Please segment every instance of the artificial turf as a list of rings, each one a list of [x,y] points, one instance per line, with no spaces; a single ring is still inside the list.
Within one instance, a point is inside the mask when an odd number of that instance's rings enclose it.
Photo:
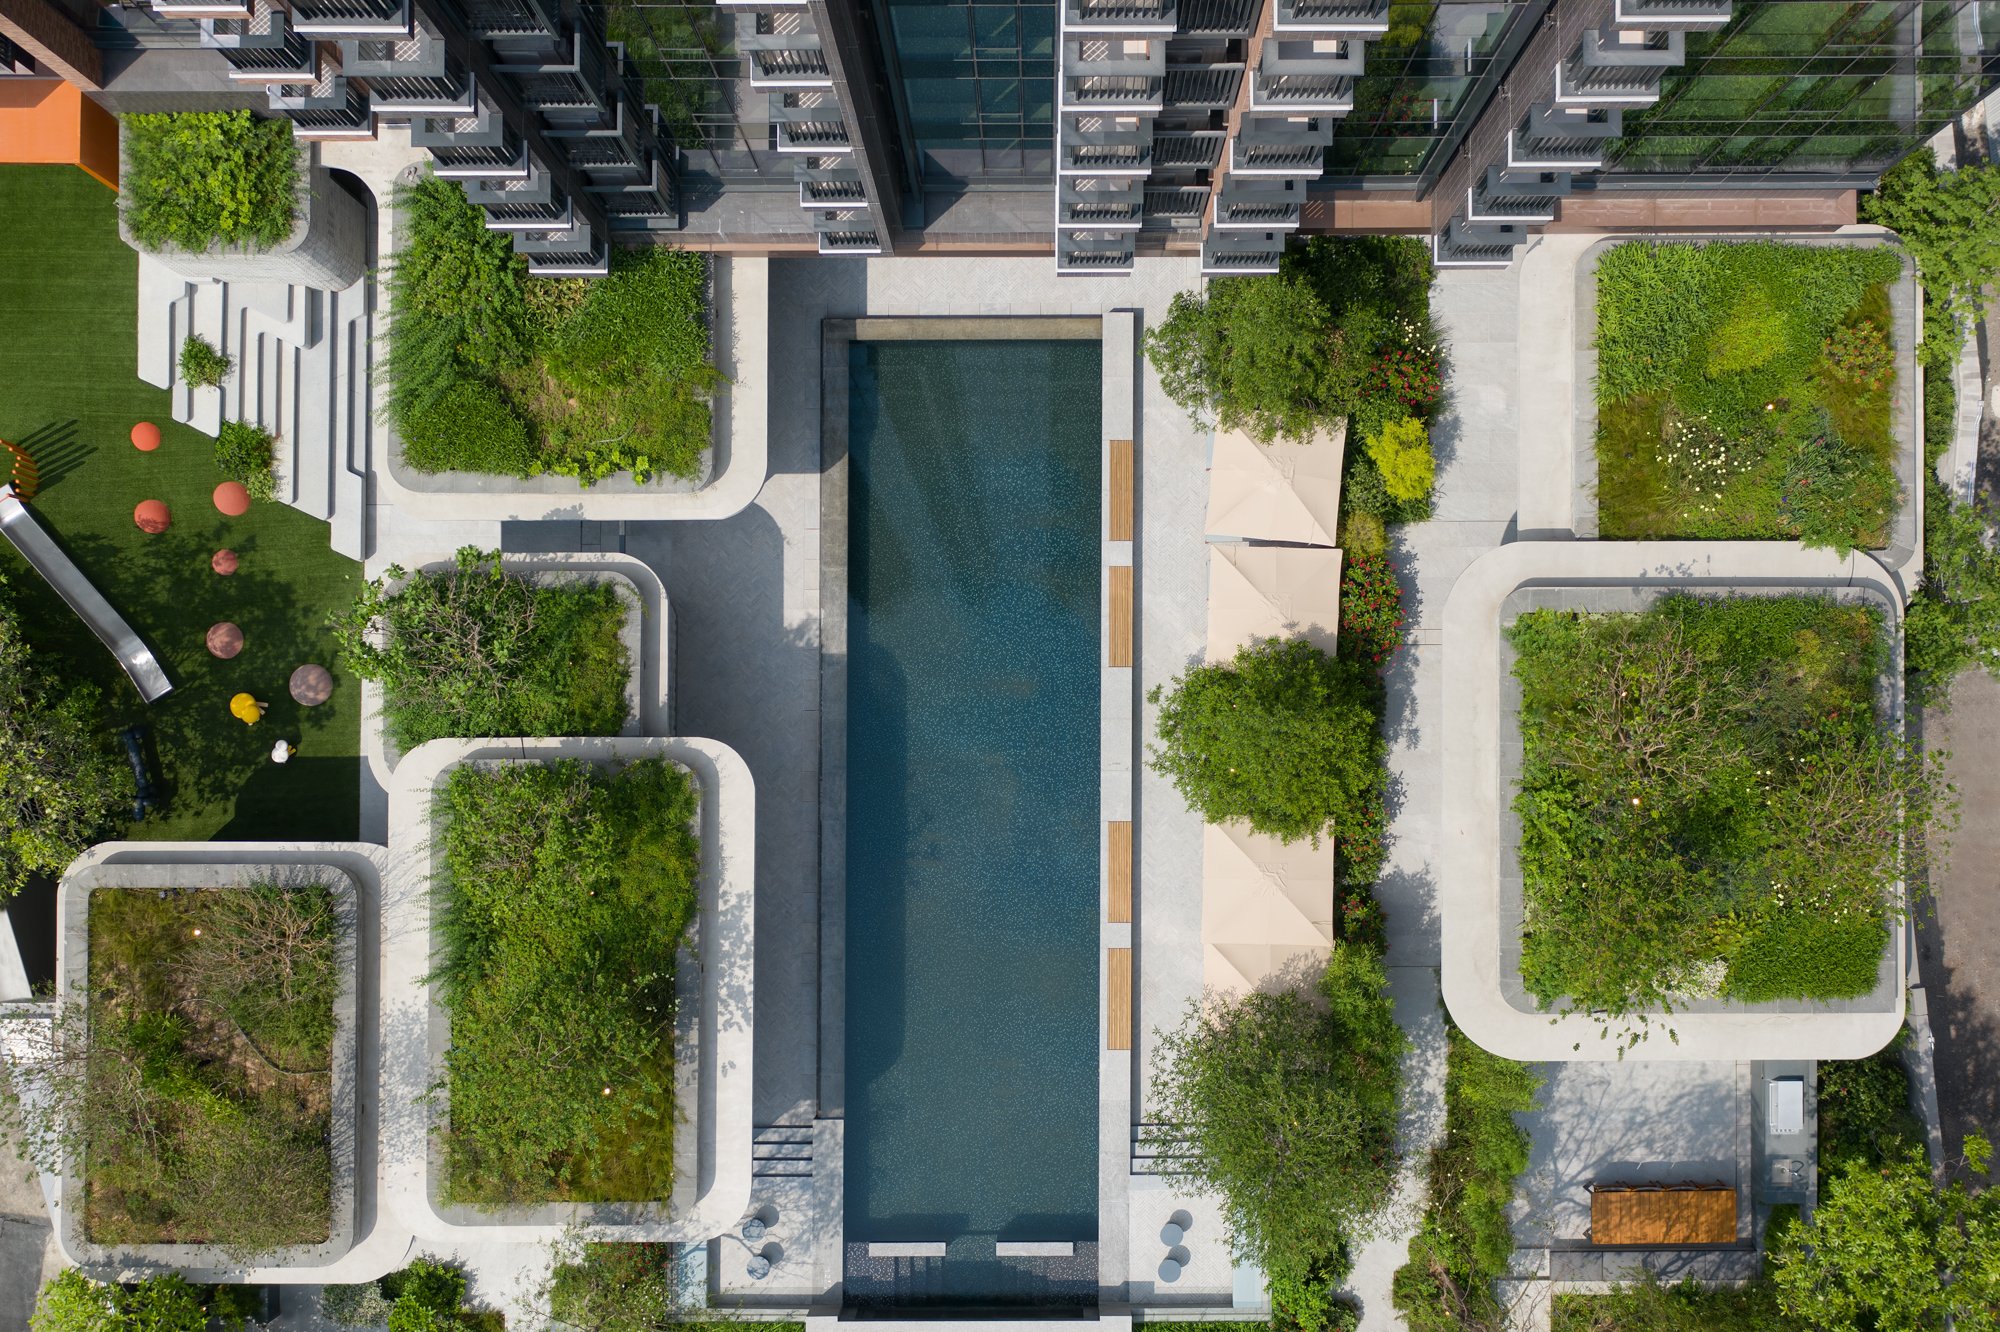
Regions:
[[[341,668],[327,624],[329,612],[351,602],[360,586],[361,566],[331,551],[327,524],[276,502],[257,503],[243,518],[224,518],[210,500],[219,482],[211,438],[171,420],[169,393],[137,379],[137,255],[117,237],[115,195],[76,167],[0,165],[0,437],[27,448],[40,467],[41,488],[29,508],[152,648],[174,685],[173,693],[146,707],[109,653],[9,545],[0,542],[0,563],[33,645],[63,671],[97,680],[106,691],[110,727],[142,723],[166,809],[125,830],[125,836],[176,840],[353,839],[358,832],[360,707],[357,682]],[[286,688],[293,668],[308,661],[326,665],[336,681],[331,701],[309,710],[294,703]],[[245,647],[232,661],[216,660],[204,648],[207,628],[224,619],[242,627]],[[133,506],[148,498],[165,501],[173,518],[167,533],[149,537],[133,522]],[[249,727],[229,714],[229,698],[243,690],[271,705],[263,721]],[[161,427],[163,447],[146,455],[129,443],[130,427],[143,419]],[[223,546],[239,552],[240,570],[228,578],[211,572],[210,555]],[[269,754],[280,736],[299,747],[288,765],[275,765]]]

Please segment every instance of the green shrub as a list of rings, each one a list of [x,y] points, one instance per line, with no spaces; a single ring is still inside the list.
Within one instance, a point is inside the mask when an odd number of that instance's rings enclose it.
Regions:
[[[1348,550],[1341,576],[1339,655],[1379,665],[1401,646],[1404,621],[1400,583],[1393,567],[1382,554],[1362,554]]]
[[[255,119],[248,110],[123,116],[124,164],[120,182],[125,221],[139,245],[150,251],[172,246],[200,252],[217,242],[269,247],[290,235],[298,212],[299,168],[290,122],[282,119]]]
[[[1233,1000],[1196,1001],[1178,1030],[1161,1034],[1152,1091],[1158,1122],[1171,1126],[1161,1159],[1166,1170],[1220,1196],[1235,1245],[1271,1275],[1274,1301],[1288,1304],[1290,1321],[1303,1328],[1333,1320],[1331,1287],[1347,1275],[1352,1247],[1370,1233],[1374,1218],[1390,1197],[1397,1169],[1396,1129],[1406,1037],[1397,1023],[1380,958],[1372,949],[1336,946],[1312,990],[1254,991]]]
[[[384,361],[392,419],[407,438],[413,422],[434,408],[452,386],[465,379],[493,381],[501,370],[524,360],[528,349],[525,261],[512,250],[507,234],[486,229],[484,216],[454,182],[427,176],[396,192],[394,203],[401,226],[401,242],[388,282],[392,314],[389,345]]]
[[[677,953],[697,906],[696,786],[683,770],[656,758],[601,770],[573,761],[453,771],[436,799],[443,870],[436,882],[437,969],[429,979],[450,1016],[450,1041],[445,1057],[444,1196],[466,1203],[665,1200],[672,1189],[676,1124],[674,1034]]]
[[[1924,376],[1924,432],[1926,469],[1934,469],[1938,461],[1951,447],[1955,439],[1957,397],[1954,383],[1948,368],[1935,371],[1927,371]]]
[[[1883,388],[1893,379],[1895,367],[1894,351],[1884,330],[1875,322],[1862,321],[1839,326],[1823,342],[1823,353],[1828,373],[1840,382],[1871,389]]]
[[[1725,321],[1709,335],[1704,371],[1710,376],[1737,373],[1763,366],[1782,353],[1791,341],[1789,322],[1785,312],[1777,308],[1769,291],[1760,286],[1751,286],[1741,292]]]
[[[434,405],[412,417],[402,429],[403,460],[411,469],[425,473],[460,471],[529,477],[537,471],[536,457],[528,436],[528,427],[498,388],[478,380],[466,379],[444,390]]]
[[[617,735],[629,716],[627,685],[633,665],[622,641],[626,605],[610,583],[547,585],[502,568],[500,554],[466,547],[447,570],[411,573],[396,565],[368,584],[333,629],[345,660],[359,677],[383,684],[383,721],[390,738],[406,750],[432,739],[451,737]]]
[[[123,1288],[94,1281],[75,1268],[64,1269],[42,1289],[29,1325],[33,1332],[204,1332],[209,1319],[202,1303],[203,1290],[190,1285],[178,1273],[162,1273]]]
[[[191,333],[183,342],[179,360],[180,373],[184,382],[192,388],[221,386],[234,367],[233,360],[200,335]]]
[[[1913,753],[1876,721],[1873,693],[1886,653],[1879,612],[1807,597],[1746,597],[1707,601],[1675,595],[1642,614],[1585,615],[1547,610],[1522,614],[1510,631],[1522,693],[1523,768],[1517,804],[1526,916],[1521,967],[1526,986],[1546,1005],[1560,998],[1617,1015],[1711,994],[1747,999],[1848,997],[1871,990],[1898,879],[1912,873],[1925,831],[1941,816],[1943,794],[1936,763]]]
[[[1366,440],[1366,450],[1382,475],[1385,490],[1392,500],[1421,500],[1429,495],[1434,478],[1435,466],[1427,428],[1420,419],[1406,417],[1389,423]]]
[[[1376,512],[1360,509],[1349,509],[1340,520],[1339,538],[1341,546],[1348,558],[1379,556],[1386,554],[1388,542],[1386,526]]]
[[[1821,1168],[1830,1174],[1842,1163],[1854,1159],[1872,1167],[1899,1157],[1908,1146],[1922,1144],[1925,1132],[1910,1111],[1910,1079],[1900,1055],[1900,1039],[1885,1050],[1861,1060],[1823,1060],[1818,1063],[1817,1108]]]
[[[227,1332],[242,1332],[246,1325],[255,1320],[262,1310],[261,1288],[245,1284],[227,1283],[207,1287],[207,1307],[210,1319]]]
[[[464,1270],[456,1264],[428,1256],[418,1256],[403,1269],[384,1279],[384,1290],[397,1304],[414,1306],[448,1317],[457,1313],[464,1303],[468,1287]]]
[[[1704,1288],[1692,1280],[1671,1286],[1650,1278],[1644,1282],[1621,1286],[1603,1294],[1560,1293],[1554,1296],[1551,1332],[1807,1332],[1806,1328],[1787,1317],[1778,1306],[1775,1288],[1766,1280],[1739,1287]]]
[[[1158,745],[1150,748],[1152,768],[1170,779],[1187,803],[1211,823],[1244,818],[1254,830],[1290,841],[1319,838],[1381,803],[1385,781],[1383,741],[1377,733],[1371,695],[1378,687],[1369,668],[1328,656],[1308,642],[1271,640],[1241,648],[1231,663],[1193,667],[1166,689],[1156,686],[1147,697],[1159,706]]]
[[[1507,1272],[1515,1244],[1507,1213],[1516,1177],[1528,1166],[1530,1142],[1512,1116],[1532,1111],[1541,1080],[1530,1067],[1487,1053],[1453,1027],[1449,1033],[1445,1095],[1446,1123],[1444,1139],[1429,1154],[1425,1208],[1417,1235],[1410,1240],[1410,1261],[1395,1274],[1392,1284],[1393,1303],[1411,1332],[1455,1332],[1464,1327],[1503,1327],[1506,1321],[1492,1283]]]
[[[256,426],[241,421],[227,421],[222,424],[215,443],[214,452],[217,469],[227,478],[241,482],[254,500],[271,500],[277,490],[274,470],[275,440],[271,434]]]
[[[329,1321],[346,1327],[378,1327],[386,1324],[392,1304],[375,1280],[361,1283],[325,1286],[320,1295],[321,1314]]]
[[[685,1320],[674,1304],[672,1247],[662,1243],[603,1243],[570,1240],[559,1248],[543,1298],[553,1320],[585,1332],[668,1332]]]

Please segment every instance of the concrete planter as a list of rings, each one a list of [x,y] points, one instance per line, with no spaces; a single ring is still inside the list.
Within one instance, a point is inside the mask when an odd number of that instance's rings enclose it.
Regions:
[[[1475,561],[1453,587],[1443,619],[1443,858],[1439,872],[1443,995],[1454,1020],[1486,1050],[1522,1061],[1854,1059],[1880,1050],[1903,1025],[1912,946],[1909,922],[1892,925],[1873,992],[1851,1000],[1750,1003],[1717,999],[1690,1001],[1671,1014],[1645,1014],[1654,1037],[1624,1051],[1619,1040],[1600,1039],[1601,1023],[1589,1013],[1541,1010],[1519,973],[1523,889],[1518,860],[1519,827],[1511,808],[1521,761],[1518,706],[1503,627],[1523,611],[1540,606],[1592,611],[1638,611],[1668,592],[1740,596],[1806,593],[1882,608],[1895,649],[1878,697],[1878,709],[1900,733],[1903,719],[1901,598],[1892,577],[1870,556],[1805,549],[1793,542],[1733,542],[1522,542],[1499,547]],[[1611,1026],[1640,1030],[1638,1014]]]
[[[363,900],[374,895],[377,880],[370,848],[341,844],[111,843],[96,845],[71,865],[61,880],[58,902],[59,1000],[80,1003],[88,993],[89,945],[88,915],[93,894],[100,889],[213,889],[265,882],[324,885],[333,891],[348,932],[340,991],[336,1000],[331,1082],[332,1205],[328,1237],[323,1243],[269,1251],[247,1262],[218,1244],[102,1245],[85,1234],[84,1161],[71,1160],[60,1177],[56,1232],[66,1256],[100,1276],[139,1278],[163,1267],[183,1270],[192,1280],[259,1280],[269,1269],[308,1270],[331,1266],[354,1246],[361,1189],[359,1160],[358,961],[371,947],[372,912]]]
[[[537,584],[606,583],[614,587],[626,610],[620,637],[631,665],[626,684],[627,719],[620,736],[658,735],[668,730],[671,633],[671,609],[658,575],[642,561],[617,552],[594,554],[505,554],[500,562],[505,571],[531,577]],[[386,776],[405,755],[380,724],[383,688],[373,681],[363,681],[363,756]],[[451,557],[422,560],[416,567],[424,573],[441,572],[456,566]]]
[[[146,251],[134,238],[121,207],[119,219],[120,238],[130,247],[141,250],[190,280],[255,281],[279,282],[331,291],[344,290],[359,281],[365,272],[368,219],[364,205],[336,185],[327,169],[308,162],[300,171],[297,219],[290,235],[273,247],[265,248],[217,242],[199,253],[176,246]],[[121,121],[121,179],[132,179],[124,151],[124,129]],[[302,145],[302,156],[311,150]]]
[[[1599,530],[1597,487],[1597,351],[1595,347],[1598,261],[1608,250],[1631,243],[1723,244],[1764,239],[1795,245],[1873,247],[1889,244],[1889,233],[1876,231],[1870,234],[1737,236],[1623,234],[1592,245],[1577,263],[1575,297],[1575,505],[1572,519],[1575,535],[1595,539]],[[1902,276],[1889,286],[1897,377],[1891,408],[1891,435],[1897,445],[1893,465],[1904,499],[1889,527],[1887,545],[1873,551],[1880,563],[1912,585],[1921,569],[1923,482],[1922,381],[1915,350],[1921,335],[1920,292],[1913,262],[1904,254]]]
[[[751,1187],[755,796],[749,769],[729,747],[705,739],[621,738],[438,740],[413,749],[397,770],[390,798],[391,883],[384,923],[384,1009],[396,1018],[385,1022],[384,1065],[401,1070],[384,1093],[385,1193],[412,1230],[466,1241],[550,1242],[578,1224],[593,1238],[652,1242],[705,1240],[736,1225],[748,1207]],[[424,980],[437,944],[429,887],[440,869],[441,848],[433,841],[433,797],[455,768],[545,762],[571,758],[599,764],[663,756],[689,772],[699,785],[700,908],[678,968],[677,1079],[676,1181],[672,1198],[591,1204],[550,1204],[489,1209],[444,1203],[440,1197],[442,1158],[434,1135],[449,1114],[448,1103],[419,1103],[415,1097],[444,1079],[443,1055],[449,1044],[449,1015]]]

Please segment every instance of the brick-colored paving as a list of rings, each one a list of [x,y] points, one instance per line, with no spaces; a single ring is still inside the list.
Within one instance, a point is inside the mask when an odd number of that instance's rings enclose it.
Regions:
[[[1977,670],[1964,673],[1954,684],[1948,710],[1928,714],[1925,723],[1928,746],[1949,751],[1948,772],[1961,801],[1962,821],[1945,863],[1932,874],[1936,915],[1923,928],[1920,963],[1935,1039],[1940,1110],[1947,1158],[1957,1157],[1965,1132],[1975,1128],[2000,1137],[2000,815],[2000,682]]]

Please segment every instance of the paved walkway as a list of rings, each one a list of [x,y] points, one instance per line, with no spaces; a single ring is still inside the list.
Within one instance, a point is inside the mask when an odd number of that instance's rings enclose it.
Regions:
[[[2000,821],[1992,817],[2000,798],[2000,683],[1980,671],[1967,671],[1953,685],[1948,710],[1933,711],[1925,717],[1927,746],[1951,752],[1946,772],[1957,788],[1964,816],[1945,864],[1932,877],[1936,916],[1921,931],[1919,966],[1928,994],[1930,1020],[1935,1037],[1939,1103],[1947,1160],[1960,1154],[1963,1136],[1974,1128],[2000,1138]]]

